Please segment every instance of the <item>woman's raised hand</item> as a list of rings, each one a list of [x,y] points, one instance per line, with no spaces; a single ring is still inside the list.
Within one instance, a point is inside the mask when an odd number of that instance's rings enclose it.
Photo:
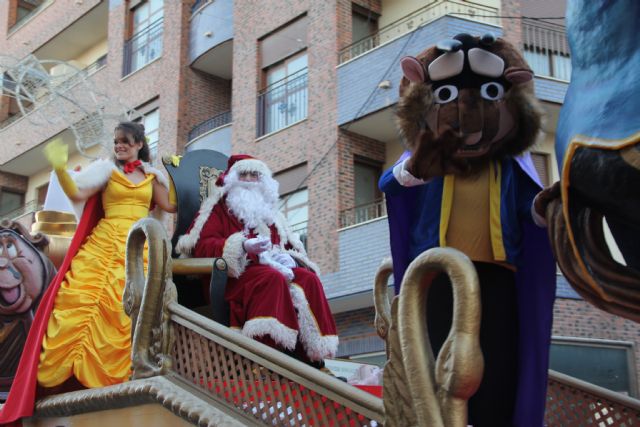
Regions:
[[[56,139],[44,147],[44,154],[48,161],[50,163],[54,170],[66,169],[68,160],[68,146],[58,139]]]

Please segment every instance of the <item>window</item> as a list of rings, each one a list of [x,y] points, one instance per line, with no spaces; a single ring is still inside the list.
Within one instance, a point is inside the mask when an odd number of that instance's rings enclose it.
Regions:
[[[49,183],[44,184],[44,185],[37,187],[36,191],[37,195],[37,202],[38,206],[43,206],[45,202],[48,189]]]
[[[263,118],[261,133],[263,135],[276,131],[306,118],[307,114],[307,55],[305,51],[272,66],[265,70],[266,80],[266,88],[260,96],[260,105]]]
[[[354,161],[354,186],[355,192],[354,197],[355,213],[355,224],[367,221],[382,216],[380,204],[381,194],[377,184],[381,174],[381,165],[365,159]]]
[[[549,163],[549,155],[545,153],[531,153],[532,160],[541,182],[544,186],[548,186],[550,184]]]
[[[550,368],[557,371],[620,393],[626,394],[634,397],[638,395],[637,388],[633,348],[631,343],[589,339],[553,338],[550,352]]]
[[[2,91],[2,96],[0,97],[0,101],[3,108],[2,116],[0,116],[0,122],[3,122],[1,126],[5,126],[16,120],[22,116],[21,111],[16,98],[16,84],[13,77],[7,71],[1,75]],[[23,107],[27,114],[33,107],[33,103],[29,100],[34,94],[28,94],[21,90],[20,95]]]
[[[123,75],[127,75],[141,68],[161,55],[162,48],[163,22],[163,0],[148,0],[137,4],[131,11],[131,22],[130,26],[131,37],[125,44],[125,49]]]
[[[352,6],[352,52],[353,57],[360,55],[379,45],[379,37],[370,37],[375,35],[378,29],[378,15],[371,11],[354,4]]]
[[[555,52],[551,52],[547,49],[535,47],[530,45],[525,45],[524,50],[524,58],[529,64],[536,75],[557,78],[557,79],[569,81],[571,74],[571,61],[569,55]]]
[[[15,15],[10,18],[10,27],[17,26],[31,15],[40,9],[40,8],[47,0],[13,0],[15,4]]]
[[[22,193],[5,189],[0,189],[0,216],[3,216],[16,210],[22,206],[24,201],[24,194]]]
[[[257,136],[261,136],[278,130],[307,118],[307,29],[308,21],[307,17],[303,16],[260,40],[260,65],[263,71],[263,88],[258,95],[258,115]]]
[[[306,249],[307,243],[308,207],[308,189],[303,189],[281,196],[279,208],[287,220],[292,230],[293,231],[298,233],[302,242]]]
[[[369,10],[354,4],[352,6],[352,41],[355,42],[359,41],[372,35],[378,30],[378,15]]]
[[[159,111],[157,108],[145,114],[141,119],[137,121],[142,123],[145,127],[145,135],[148,139],[148,144],[150,151],[151,160],[154,161],[157,157],[158,152],[159,132]]]

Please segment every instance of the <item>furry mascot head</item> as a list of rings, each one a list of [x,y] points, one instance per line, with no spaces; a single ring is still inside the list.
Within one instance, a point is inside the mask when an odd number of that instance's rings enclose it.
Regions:
[[[533,95],[532,72],[516,48],[506,41],[488,34],[482,37],[474,37],[467,34],[459,34],[452,39],[444,40],[415,57],[406,57],[400,60],[404,76],[400,88],[400,98],[397,114],[401,131],[412,156],[407,166],[412,175],[425,179],[449,173],[466,175],[473,174],[490,160],[519,155],[534,143],[540,124],[540,116],[536,101]]]

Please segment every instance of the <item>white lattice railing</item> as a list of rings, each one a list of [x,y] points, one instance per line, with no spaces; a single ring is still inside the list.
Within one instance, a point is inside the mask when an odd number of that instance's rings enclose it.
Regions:
[[[382,425],[383,416],[382,400],[293,359],[221,325],[212,322],[177,304],[172,304],[170,308],[171,314],[171,326],[174,331],[176,341],[173,352],[173,371],[201,389],[204,393],[265,425],[304,426],[373,426]]]

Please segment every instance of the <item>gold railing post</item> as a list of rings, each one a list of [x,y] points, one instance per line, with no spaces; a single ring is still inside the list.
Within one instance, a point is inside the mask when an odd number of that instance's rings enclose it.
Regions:
[[[424,252],[411,263],[405,274],[399,295],[394,298],[390,311],[386,295],[386,282],[390,272],[390,260],[385,260],[377,272],[375,288],[376,327],[380,335],[386,339],[388,359],[384,373],[385,426],[400,426],[404,425],[462,427],[467,425],[467,401],[475,393],[481,382],[484,364],[479,342],[479,336],[481,309],[479,283],[475,269],[468,257],[453,248],[435,248]],[[453,317],[451,331],[435,360],[428,336],[427,324],[425,319],[428,293],[434,277],[441,272],[446,273],[450,278],[453,290]]]
[[[163,375],[169,372],[172,364],[171,351],[174,339],[172,329],[169,324],[169,315],[168,305],[177,300],[177,292],[171,276],[171,246],[163,226],[156,219],[144,218],[134,224],[129,233],[126,248],[126,282],[123,297],[124,310],[132,319],[132,379],[146,378],[157,375]],[[148,241],[148,275],[144,277],[144,243]]]

